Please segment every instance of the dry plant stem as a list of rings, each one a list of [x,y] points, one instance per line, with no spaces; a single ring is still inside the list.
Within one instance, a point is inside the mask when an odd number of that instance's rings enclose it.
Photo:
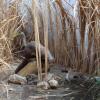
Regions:
[[[38,9],[36,0],[33,0],[32,5],[33,3],[32,7],[33,5],[33,10],[34,22],[35,26],[34,24],[35,32],[35,40],[38,45],[36,45],[36,54],[37,64],[38,72],[38,76],[39,80],[42,80],[42,73],[41,62],[41,58],[40,45],[39,35],[38,22]],[[39,48],[38,49],[38,47],[39,47]]]
[[[43,19],[44,27],[44,36],[45,50],[45,74],[46,76],[45,76],[47,80],[47,75],[48,67],[48,61],[47,57],[48,49],[48,20],[44,20],[46,19],[48,19],[48,8],[49,4],[48,0],[44,0],[44,4],[45,4],[43,11],[43,16],[44,14],[43,18],[45,19]]]

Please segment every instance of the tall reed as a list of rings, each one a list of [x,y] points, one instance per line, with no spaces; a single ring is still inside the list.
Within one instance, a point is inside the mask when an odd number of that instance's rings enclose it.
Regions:
[[[34,18],[34,22],[35,34],[35,42],[39,45],[36,45],[36,54],[37,64],[38,72],[38,76],[39,80],[42,80],[42,71],[41,62],[41,58],[40,45],[39,31],[38,19],[39,21],[38,7],[38,2],[35,0],[33,0],[32,5],[32,7],[33,13],[32,13],[34,17],[32,18]],[[39,48],[38,49],[38,47],[39,47]]]

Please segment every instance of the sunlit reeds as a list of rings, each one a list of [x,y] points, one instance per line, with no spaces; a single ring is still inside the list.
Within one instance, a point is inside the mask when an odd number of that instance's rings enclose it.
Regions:
[[[29,41],[35,40],[38,44],[42,44],[46,47],[45,52],[45,72],[47,73],[48,62],[47,59],[47,51],[49,48],[51,52],[55,58],[55,63],[58,64],[65,65],[63,66],[74,68],[83,72],[90,73],[96,73],[100,74],[100,23],[100,13],[99,8],[100,10],[100,4],[99,0],[76,0],[76,6],[71,8],[74,9],[73,16],[72,16],[68,10],[64,8],[62,1],[62,0],[54,0],[56,1],[48,0],[41,1],[37,0],[33,0],[32,5],[32,7],[27,7],[28,10],[32,19],[32,33],[27,33],[29,34],[31,38],[30,37]],[[4,64],[4,65],[13,61],[12,50],[13,49],[11,45],[13,44],[12,41],[17,35],[18,34],[20,34],[20,31],[26,32],[26,27],[30,24],[30,20],[29,19],[26,25],[23,20],[25,16],[20,16],[18,12],[18,6],[21,1],[19,2],[15,2],[7,8],[4,5],[2,0],[0,0],[0,51],[0,59],[1,57],[0,63]],[[39,79],[42,79],[41,74],[42,70],[41,65],[41,55],[40,50],[36,49],[37,66],[38,66]],[[20,43],[14,43],[16,49],[16,45]]]

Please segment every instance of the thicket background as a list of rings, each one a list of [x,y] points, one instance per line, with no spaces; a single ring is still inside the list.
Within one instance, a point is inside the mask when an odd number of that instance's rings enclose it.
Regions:
[[[10,64],[16,62],[17,57],[16,60],[13,55],[17,53],[14,52],[18,52],[23,44],[20,34],[22,30],[25,34],[27,39],[27,42],[34,40],[46,46],[47,49],[48,47],[56,59],[56,63],[59,64],[64,65],[68,67],[74,68],[80,71],[88,73],[93,73],[100,74],[100,1],[98,0],[76,0],[75,5],[71,5],[66,1],[68,0],[33,0],[31,1],[31,5],[27,5],[21,0],[14,0],[10,3],[6,3],[6,0],[0,0],[0,67],[1,71],[11,67]]]

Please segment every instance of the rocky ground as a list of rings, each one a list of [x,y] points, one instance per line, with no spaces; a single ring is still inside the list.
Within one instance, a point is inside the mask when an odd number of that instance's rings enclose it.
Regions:
[[[90,83],[88,82],[84,84],[79,84],[81,83],[77,82],[72,83],[74,82],[65,81],[65,79],[66,73],[62,72],[60,66],[59,68],[57,67],[53,67],[50,71],[50,73],[52,73],[57,76],[60,77],[59,80],[59,86],[55,89],[49,89],[45,90],[40,88],[37,88],[37,86],[35,84],[31,85],[26,84],[22,85],[9,83],[7,82],[8,78],[7,77],[3,79],[2,80],[0,83],[0,100],[100,100],[100,97],[98,97],[97,99],[98,94],[100,96],[100,85],[95,85],[92,80]]]

